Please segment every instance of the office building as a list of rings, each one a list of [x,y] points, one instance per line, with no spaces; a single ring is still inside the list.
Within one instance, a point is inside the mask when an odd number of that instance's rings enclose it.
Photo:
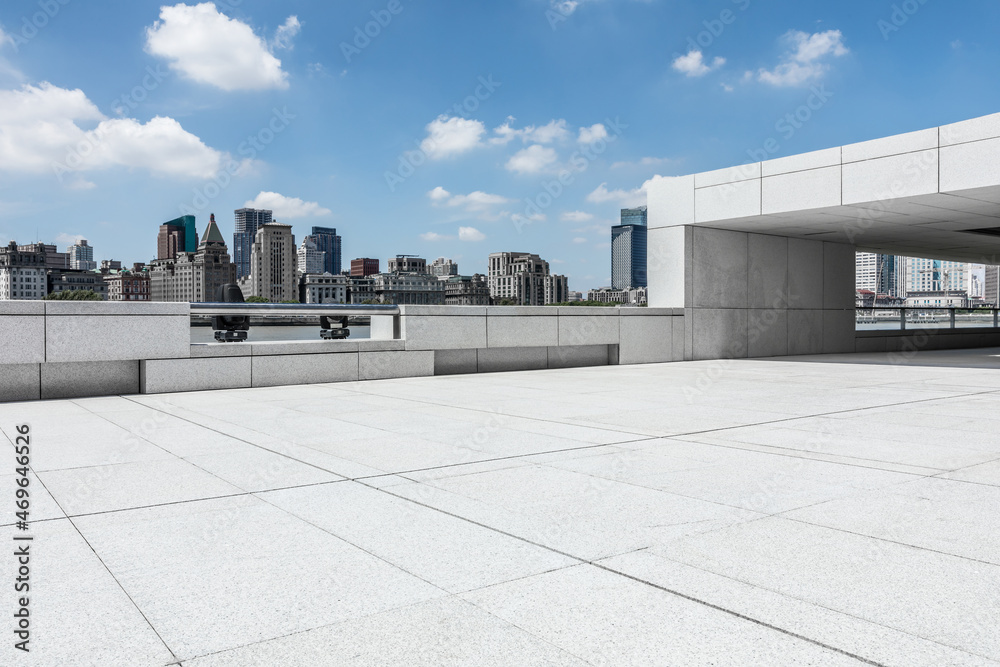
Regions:
[[[350,273],[351,277],[365,277],[379,273],[379,260],[371,258],[359,258],[351,261],[351,266]]]
[[[47,278],[47,292],[57,294],[69,291],[92,291],[106,300],[108,296],[108,288],[103,275],[95,271],[67,269],[49,271]]]
[[[637,208],[621,210],[621,224],[612,227],[611,233],[612,271],[612,286],[616,289],[627,289],[647,286],[647,206],[642,206]]]
[[[47,293],[47,287],[45,261],[45,253],[36,250],[28,251],[20,250],[15,241],[11,241],[6,248],[0,248],[0,300],[33,300],[42,299]]]
[[[321,274],[305,274],[300,277],[300,287],[299,302],[306,304],[348,304],[348,290],[351,279],[346,276],[323,273]]]
[[[444,305],[446,292],[445,283],[430,275],[413,273],[384,273],[373,276],[373,288],[376,300],[387,304],[430,305]]]
[[[243,208],[235,211],[235,223],[233,257],[233,261],[236,266],[237,278],[243,278],[249,275],[251,270],[251,251],[258,229],[263,225],[273,223],[273,210]]]
[[[232,262],[224,239],[212,215],[196,251],[179,253],[174,259],[154,260],[151,264],[149,272],[149,286],[150,300],[173,302],[211,302],[215,300],[218,288],[222,285],[236,282],[236,268]]]
[[[150,281],[149,272],[142,270],[122,270],[103,275],[103,279],[107,287],[107,301],[150,301]]]
[[[445,305],[476,306],[485,306],[490,304],[489,284],[486,276],[479,274],[471,276],[456,276],[436,277],[444,283],[445,291]]]
[[[337,235],[336,228],[317,227],[313,226],[309,235],[304,238],[314,243],[317,250],[325,253],[323,269],[320,273],[340,274],[342,270],[341,265],[341,237]]]
[[[286,301],[298,301],[299,295],[297,272],[298,254],[291,226],[274,222],[261,225],[258,229],[250,250],[250,273],[238,281],[245,297],[256,296],[265,298],[274,304]]]
[[[587,300],[603,303],[608,303],[637,306],[646,305],[648,301],[648,290],[644,287],[624,289],[617,289],[613,287],[605,287],[595,290],[590,290],[587,295]]]
[[[121,261],[113,260],[102,260],[100,265],[100,269],[101,273],[108,273],[112,271],[119,271],[122,269],[122,265]]]
[[[374,302],[378,299],[375,290],[375,280],[373,276],[359,276],[361,277],[350,276],[347,290],[347,302],[354,305]]]
[[[568,297],[568,279],[564,276],[550,274],[549,263],[535,254],[512,252],[502,252],[489,255],[489,282],[490,296],[494,303],[509,301],[519,305],[544,305],[566,301]]]
[[[983,292],[984,300],[987,304],[991,304],[995,307],[1000,307],[1000,266],[990,265],[986,265],[984,272],[984,287]]]
[[[458,264],[450,259],[438,258],[429,265],[429,274],[439,277],[459,276]]]
[[[180,253],[197,251],[198,239],[196,228],[196,217],[188,215],[167,222],[160,225],[157,240],[157,259],[175,259]]]
[[[425,259],[416,256],[408,255],[398,255],[389,259],[387,270],[390,273],[402,273],[427,274],[427,263]]]
[[[310,237],[306,237],[303,241],[298,250],[298,258],[297,269],[300,274],[317,274],[330,273],[325,270],[326,260],[326,253],[318,249],[316,244]]]
[[[81,239],[80,241],[67,249],[69,256],[69,268],[76,270],[85,271],[95,270],[97,265],[94,259],[93,247],[89,245],[86,239]]]
[[[70,268],[69,252],[63,253],[58,252],[56,245],[37,243],[25,245],[18,245],[18,250],[24,252],[35,252],[44,254],[44,264],[46,269],[61,270]]]
[[[973,265],[967,263],[941,260],[907,257],[905,271],[907,296],[917,292],[954,292],[959,291],[968,293],[970,282],[970,275]]]
[[[905,298],[906,293],[905,258],[900,256],[863,252],[857,252],[855,256],[855,272],[856,290],[870,291],[882,298],[890,297],[894,299]]]

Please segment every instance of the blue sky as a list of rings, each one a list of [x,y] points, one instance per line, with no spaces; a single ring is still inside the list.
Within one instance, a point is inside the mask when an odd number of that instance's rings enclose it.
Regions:
[[[5,0],[0,13],[0,242],[40,240],[64,246],[80,235],[96,246],[96,256],[132,262],[152,259],[158,224],[184,213],[197,213],[200,232],[214,211],[227,238],[232,236],[233,210],[253,201],[271,208],[301,238],[312,225],[336,226],[344,239],[344,258],[406,254],[456,258],[463,273],[484,272],[489,252],[512,250],[540,253],[580,291],[610,283],[609,229],[622,206],[644,202],[643,183],[656,175],[673,176],[743,163],[769,146],[773,158],[999,112],[1000,4],[991,0],[823,1],[695,0],[514,0],[496,3],[391,1],[237,0],[188,5],[130,0]]]

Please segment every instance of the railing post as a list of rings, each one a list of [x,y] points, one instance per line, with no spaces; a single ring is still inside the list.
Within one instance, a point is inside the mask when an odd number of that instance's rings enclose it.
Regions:
[[[956,310],[953,306],[950,310],[950,328],[955,330],[956,326]]]
[[[998,324],[1000,324],[1000,322],[998,322],[998,314],[1000,314],[1000,309],[994,307],[993,312],[993,326],[994,328],[998,328]]]
[[[905,307],[900,307],[900,330],[905,331],[906,329],[906,311]]]

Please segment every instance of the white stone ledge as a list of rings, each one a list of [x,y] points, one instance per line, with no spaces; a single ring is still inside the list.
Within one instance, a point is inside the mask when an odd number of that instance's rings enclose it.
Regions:
[[[177,316],[191,316],[190,303],[154,302],[96,302],[74,301],[43,301],[46,316],[81,315],[160,316],[170,315]]]

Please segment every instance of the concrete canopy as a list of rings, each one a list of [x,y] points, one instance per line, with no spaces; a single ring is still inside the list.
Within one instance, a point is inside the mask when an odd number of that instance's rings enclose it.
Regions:
[[[650,229],[687,225],[849,244],[860,250],[1000,265],[1000,113],[944,126],[840,147],[687,176],[655,179],[648,188]]]

